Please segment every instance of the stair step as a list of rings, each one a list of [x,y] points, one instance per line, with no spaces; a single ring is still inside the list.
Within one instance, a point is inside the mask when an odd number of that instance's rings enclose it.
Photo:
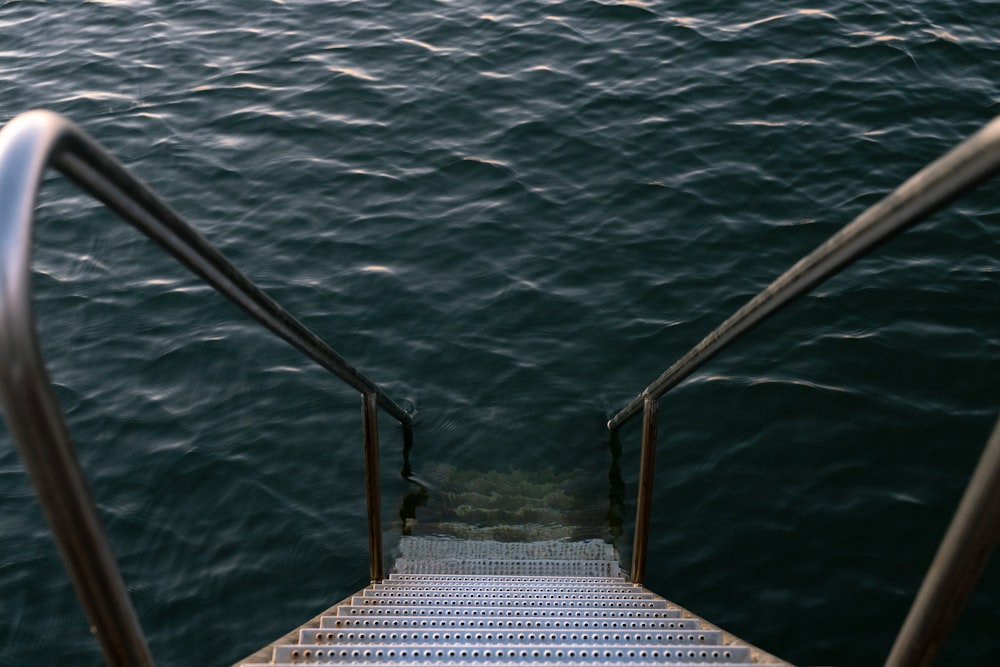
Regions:
[[[607,585],[560,585],[556,584],[538,585],[515,584],[511,585],[497,584],[450,584],[442,582],[406,583],[401,582],[397,583],[390,582],[381,584],[374,584],[372,590],[379,591],[440,591],[444,592],[451,591],[469,594],[477,592],[518,592],[527,593],[532,591],[594,593],[632,593],[652,595],[643,589],[629,584]]]
[[[664,600],[647,598],[633,599],[625,599],[615,596],[607,596],[579,599],[572,595],[512,596],[479,598],[462,596],[452,597],[425,595],[404,597],[368,597],[360,595],[351,597],[351,606],[397,606],[410,605],[444,607],[463,607],[498,608],[517,607],[603,610],[604,609],[664,609],[668,607]]]
[[[518,607],[513,606],[484,608],[476,606],[457,607],[429,606],[415,606],[359,605],[352,604],[338,606],[338,615],[349,616],[371,615],[394,616],[408,616],[459,615],[477,617],[541,617],[550,616],[566,618],[606,618],[610,619],[633,618],[671,618],[679,616],[679,611],[674,609],[633,609],[629,607],[618,609],[562,608]]]
[[[440,521],[452,517],[466,523],[488,525],[518,524],[565,525],[570,524],[587,525],[601,522],[608,508],[597,508],[564,510],[552,509],[540,506],[522,506],[516,509],[502,509],[481,507],[470,504],[444,507],[435,512],[431,508],[425,509],[425,515]]]
[[[401,558],[396,561],[395,571],[404,573],[473,575],[506,574],[535,576],[569,575],[588,576],[615,576],[621,571],[617,560],[596,561],[578,560],[511,560],[477,559],[413,559]]]
[[[569,542],[561,540],[551,540],[521,543],[490,540],[473,541],[434,537],[416,537],[404,536],[400,543],[401,557],[408,559],[485,559],[508,560],[586,560],[609,561],[616,560],[617,556],[613,546],[601,540],[591,540],[579,542]]]
[[[520,617],[498,618],[492,617],[480,618],[460,615],[424,617],[372,616],[355,617],[343,616],[322,616],[320,623],[320,629],[365,628],[380,628],[403,629],[411,628],[428,629],[432,628],[451,629],[479,628],[494,629],[545,629],[604,630],[637,631],[648,630],[695,630],[701,628],[698,619],[681,618],[679,610],[668,609],[661,611],[654,617],[630,618],[534,616],[528,618]]]
[[[718,645],[722,642],[721,632],[714,630],[692,630],[625,631],[564,629],[559,631],[527,629],[489,630],[477,629],[455,630],[421,629],[391,629],[371,630],[349,629],[304,629],[300,631],[299,644],[327,645],[332,644],[428,644],[441,645],[474,643],[478,645],[523,644],[527,643],[547,645],[562,644],[586,645],[619,643],[673,645],[701,644]]]
[[[453,507],[470,506],[479,508],[503,510],[509,511],[527,507],[559,511],[576,509],[580,507],[580,500],[568,494],[558,487],[552,487],[544,495],[526,496],[516,496],[500,493],[481,493],[476,491],[450,492],[441,495],[441,505]],[[605,499],[602,509],[606,510],[607,503]]]
[[[313,664],[479,667],[484,665],[566,667],[582,665],[613,667],[636,665],[676,666],[698,664],[729,666],[780,662],[625,578],[611,539],[606,492],[584,482],[593,478],[579,471],[557,476],[552,470],[538,472],[480,473],[444,466],[424,469],[403,504],[403,530],[392,575],[363,589],[246,661],[289,667]]]
[[[522,660],[510,661],[505,659],[499,660],[464,662],[453,662],[447,663],[455,667],[481,667],[487,664],[493,667],[525,667],[534,663]],[[422,659],[417,661],[364,662],[365,667],[428,667],[435,664]],[[604,661],[597,663],[588,663],[608,667],[629,667],[633,665],[645,663],[631,661]],[[673,661],[662,661],[647,664],[654,664],[658,667],[681,667],[698,663],[685,659],[681,662]],[[747,661],[739,662],[717,662],[711,663],[715,667],[746,667]],[[545,662],[546,667],[576,667],[580,662],[557,662]],[[297,667],[303,664],[310,664],[303,662],[294,662],[275,663],[266,663],[271,667]],[[788,667],[788,663],[751,663],[758,667]],[[311,663],[314,664],[353,664],[349,662],[343,662],[339,659],[332,663]],[[260,667],[257,665],[243,664],[238,667]]]
[[[462,575],[407,573],[392,573],[384,582],[425,582],[471,582],[544,584],[553,583],[557,584],[564,583],[572,584],[577,583],[583,584],[594,583],[627,583],[626,579],[620,575],[614,576],[598,576],[594,577],[582,576],[528,576],[506,575]]]
[[[620,644],[604,647],[581,647],[571,644],[561,644],[541,646],[525,644],[497,647],[476,645],[472,646],[436,647],[407,644],[381,647],[359,644],[329,645],[279,645],[275,650],[275,663],[314,664],[330,663],[350,660],[354,664],[390,663],[397,664],[418,663],[427,664],[480,665],[486,662],[493,664],[523,664],[529,660],[533,663],[553,664],[605,664],[611,661],[630,664],[668,664],[672,661],[687,664],[736,663],[749,660],[749,649],[745,647],[707,645],[694,647],[654,646],[631,644]]]
[[[472,493],[486,495],[512,496],[522,498],[541,498],[556,492],[574,496],[592,497],[595,489],[604,489],[603,485],[595,485],[592,474],[579,470],[565,472],[516,470],[506,471],[470,471],[447,465],[435,465],[423,469],[422,475],[432,488],[441,490],[431,496],[433,497],[451,494]]]
[[[607,592],[599,592],[570,589],[556,590],[537,588],[520,591],[512,591],[508,589],[497,589],[486,591],[474,588],[452,590],[433,588],[408,587],[400,590],[366,589],[361,597],[370,599],[391,600],[417,597],[447,600],[468,600],[473,603],[478,600],[507,600],[518,599],[530,602],[536,600],[574,600],[598,602],[612,600],[654,600],[657,596],[635,589],[629,589]]]
[[[602,528],[586,527],[568,524],[564,520],[561,525],[520,524],[510,524],[494,526],[479,526],[457,521],[429,521],[423,512],[421,519],[407,518],[404,525],[407,533],[430,536],[449,536],[457,539],[480,540],[492,540],[511,543],[578,538],[601,538],[608,532]]]

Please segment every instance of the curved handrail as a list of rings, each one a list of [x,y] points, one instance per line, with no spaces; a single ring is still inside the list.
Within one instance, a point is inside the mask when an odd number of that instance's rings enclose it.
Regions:
[[[29,277],[32,212],[41,178],[49,164],[67,176],[156,242],[210,285],[280,337],[361,393],[377,395],[379,405],[402,424],[411,424],[411,416],[394,402],[373,382],[359,372],[320,338],[293,317],[238,270],[199,233],[81,129],[67,119],[52,112],[37,110],[19,115],[4,127],[0,150],[5,157],[0,166],[4,227],[17,227],[0,231],[0,256],[4,261],[6,278],[24,299],[30,295],[28,287],[18,282]]]
[[[1000,540],[1000,420],[998,420],[967,486],[960,503],[907,615],[885,663],[886,667],[931,666],[934,660]]]
[[[812,289],[882,243],[963,195],[1000,171],[1000,117],[997,117],[942,157],[923,168],[889,195],[871,207],[794,265],[732,315],[671,366],[607,422],[608,428],[614,430],[640,412],[647,397],[655,400],[680,383],[726,347],[789,303]]]
[[[731,344],[779,310],[880,245],[1000,172],[1000,115],[943,156],[928,165],[804,257],[712,331],[609,420],[608,429],[614,431],[640,412],[644,412],[631,577],[635,584],[644,579],[651,510],[659,399]],[[996,506],[1000,493],[989,484],[1000,482],[1000,421],[971,480],[967,492],[887,663],[896,667],[930,663],[1000,535],[1000,513]],[[931,607],[942,600],[949,602],[946,613],[935,612]]]
[[[37,338],[31,292],[32,227],[39,186],[49,166],[56,168],[161,246],[201,278],[260,323],[362,394],[372,579],[381,577],[381,549],[378,504],[376,403],[400,422],[408,436],[413,420],[407,412],[235,268],[222,254],[86,133],[61,115],[37,109],[17,116],[0,131],[0,386],[6,419],[81,600],[110,665],[149,665],[153,662],[77,458],[65,420],[49,380]]]

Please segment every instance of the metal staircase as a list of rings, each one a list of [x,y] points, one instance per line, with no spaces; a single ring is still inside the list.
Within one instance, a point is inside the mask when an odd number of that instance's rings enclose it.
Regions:
[[[787,664],[734,637],[622,576],[567,576],[558,572],[602,571],[617,563],[610,545],[593,542],[542,542],[517,544],[429,538],[404,538],[402,551],[422,552],[424,558],[399,558],[395,572],[382,582],[374,583],[330,609],[310,624],[239,665],[347,664],[352,665],[596,665]],[[501,558],[472,557],[494,549]],[[423,568],[437,573],[420,573]]]
[[[594,503],[594,492],[582,484],[586,473],[541,471],[475,472],[442,466],[427,470],[434,490],[421,489],[423,502],[405,521],[392,574],[334,606],[312,622],[238,665],[242,666],[322,664],[387,665],[625,665],[753,664],[788,665],[724,632],[647,589],[627,580],[620,568],[618,551],[606,536],[576,540],[568,535],[608,535],[608,512]],[[531,509],[530,518],[546,522],[525,524],[525,508]],[[540,539],[536,536],[557,533],[564,531],[560,539]],[[504,535],[504,541],[486,536]]]
[[[705,628],[698,619],[682,617],[685,612],[662,598],[619,577],[513,577],[392,574],[384,583],[373,584],[323,617],[318,628],[300,630],[297,643],[274,646],[272,665],[289,665],[336,663],[367,665],[385,664],[404,665],[450,664],[455,665],[551,665],[712,664],[739,665],[788,663],[754,660],[754,651],[747,643],[725,643],[722,631]]]
[[[38,191],[49,168],[57,169],[128,222],[262,325],[360,393],[371,585],[239,664],[305,664],[309,663],[499,665],[752,664],[786,665],[642,587],[648,548],[660,398],[745,333],[855,260],[1000,172],[1000,117],[919,172],[803,258],[698,343],[609,421],[612,451],[621,449],[616,429],[641,411],[643,423],[630,582],[617,570],[617,556],[607,542],[621,536],[620,506],[597,508],[577,500],[601,497],[569,483],[546,489],[548,482],[497,480],[497,486],[521,492],[503,494],[457,489],[452,496],[438,495],[443,508],[421,523],[410,511],[422,504],[419,495],[401,513],[404,534],[394,574],[384,577],[379,480],[378,408],[397,420],[402,430],[404,458],[413,445],[413,417],[245,276],[187,222],[80,128],[53,112],[35,111],[20,115],[0,130],[0,404],[93,632],[110,667],[153,667],[154,661],[105,532],[41,352],[32,309],[32,232]],[[944,540],[885,664],[892,667],[927,665],[935,658],[1000,537],[1000,427],[998,421]],[[599,526],[589,520],[595,510],[609,521]]]

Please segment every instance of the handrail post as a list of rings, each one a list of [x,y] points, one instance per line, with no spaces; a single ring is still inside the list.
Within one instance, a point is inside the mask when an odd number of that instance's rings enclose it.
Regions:
[[[403,463],[400,474],[405,479],[409,479],[411,475],[410,455],[413,445],[413,430],[412,423],[402,423],[403,439],[402,457]]]
[[[362,424],[364,447],[365,486],[368,520],[368,532],[370,567],[370,575],[372,582],[381,581],[384,577],[380,497],[379,448],[378,427],[378,396],[373,393],[364,393],[362,397]]]
[[[658,400],[646,395],[643,405],[643,419],[636,515],[631,574],[632,583],[639,584],[643,583],[646,563],[655,466],[655,457],[657,445],[658,417]]]
[[[1000,539],[1000,421],[998,421],[969,483],[958,508],[887,659],[885,667],[914,667],[932,664],[997,544]]]

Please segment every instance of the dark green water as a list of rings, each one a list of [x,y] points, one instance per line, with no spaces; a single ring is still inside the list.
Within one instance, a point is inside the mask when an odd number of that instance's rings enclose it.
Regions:
[[[611,2],[173,2],[0,2],[0,117],[43,106],[75,119],[161,194],[255,280],[398,400],[418,411],[414,471],[444,463],[481,470],[585,468],[604,475],[609,459],[604,421],[697,340],[783,270],[909,175],[1000,112],[1000,4],[990,1],[769,3]],[[991,184],[834,279],[663,399],[649,587],[786,659],[803,664],[874,665],[883,661],[994,421],[1000,396],[1000,203]],[[44,188],[37,230],[36,305],[45,354],[143,624],[159,665],[228,665],[367,582],[359,398],[262,331],[104,210],[55,176]],[[7,433],[0,438],[0,665],[101,663]],[[1000,571],[994,564],[962,618],[940,664],[987,665],[1000,662]],[[386,532],[398,531],[400,436],[388,420],[382,420]],[[623,432],[623,476],[634,495],[638,424]]]

